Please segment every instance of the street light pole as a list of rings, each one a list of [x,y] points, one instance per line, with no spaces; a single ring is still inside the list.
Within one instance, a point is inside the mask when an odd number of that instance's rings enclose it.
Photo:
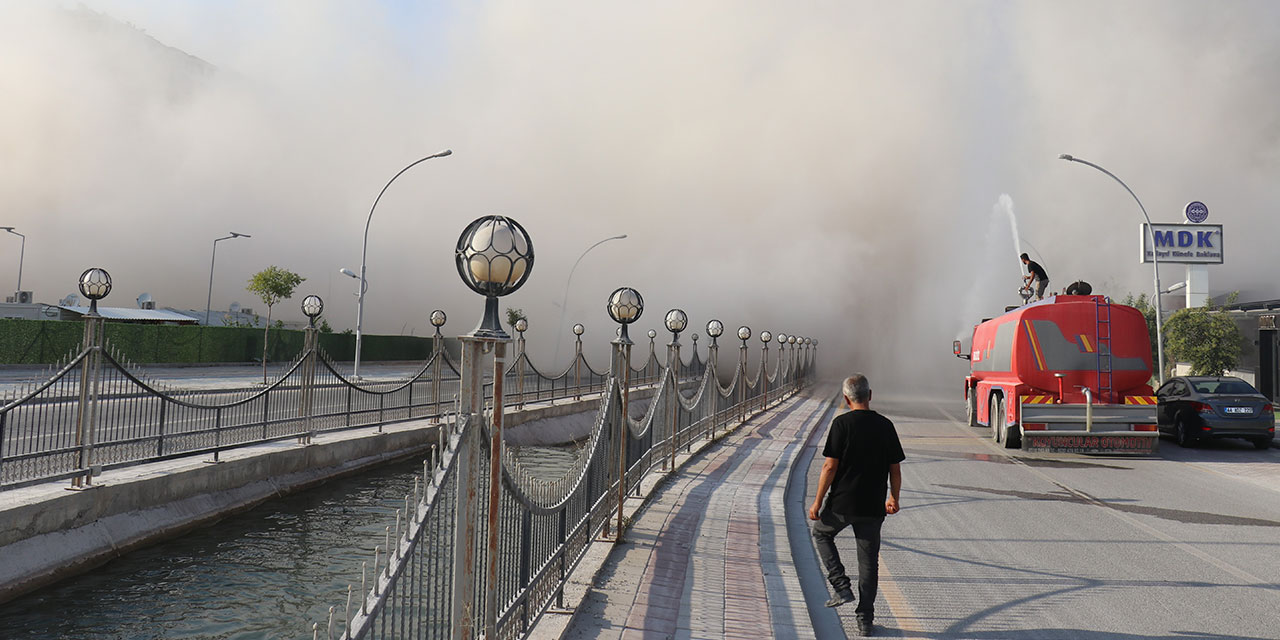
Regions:
[[[362,254],[359,278],[360,285],[358,301],[355,355],[353,377],[359,380],[359,369],[361,358],[363,304],[366,287],[366,266],[368,234],[373,213],[382,196],[390,185],[401,175],[413,167],[427,160],[451,155],[452,151],[447,149],[438,153],[417,160],[403,168],[389,180],[380,192],[371,207],[366,223],[362,248]]]
[[[21,244],[18,277],[17,291],[22,291],[21,285],[22,269],[25,252],[25,235],[16,232],[14,227],[0,227],[0,229],[12,234],[16,235],[22,238]]]
[[[1158,253],[1154,233],[1154,228],[1145,208],[1134,192],[1121,180],[1108,170],[1094,163],[1066,154],[1062,154],[1058,157],[1063,160],[1080,163],[1096,169],[1110,177],[1120,184],[1134,199],[1137,203],[1147,224],[1148,235],[1151,243],[1154,279],[1154,296],[1153,303],[1155,310],[1157,340],[1158,374],[1157,379],[1159,384],[1164,385],[1165,363],[1162,332],[1161,287],[1159,276],[1159,266]]]
[[[582,259],[592,250],[596,247],[606,242],[614,240],[618,240],[627,238],[626,233],[601,240],[588,247],[575,262],[569,273],[566,283],[565,290],[561,306],[561,317],[556,334],[557,340],[554,360],[558,363],[558,356],[565,318],[567,299],[573,275]]]
[[[208,326],[210,321],[211,309],[211,296],[214,274],[214,266],[216,259],[216,245],[218,241],[243,237],[250,239],[251,235],[234,232],[230,232],[230,235],[213,240],[213,248],[211,262],[208,295],[207,299],[205,320],[204,324]]]

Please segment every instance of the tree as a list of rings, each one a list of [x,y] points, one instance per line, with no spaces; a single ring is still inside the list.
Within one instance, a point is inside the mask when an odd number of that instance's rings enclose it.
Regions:
[[[263,366],[263,384],[267,383],[267,348],[268,332],[271,325],[272,306],[282,300],[290,298],[298,285],[306,279],[293,272],[272,265],[266,269],[253,275],[248,282],[247,290],[259,297],[268,308],[267,322],[264,327]]]
[[[1146,294],[1140,294],[1136,298],[1130,293],[1123,299],[1122,304],[1133,307],[1142,313],[1146,321],[1149,336],[1151,359],[1153,366],[1157,366],[1159,360],[1156,350],[1157,335],[1155,317],[1155,309]]]
[[[1244,340],[1235,323],[1222,307],[1215,307],[1209,300],[1201,307],[1181,309],[1170,316],[1164,327],[1166,338],[1168,355],[1176,361],[1191,363],[1191,375],[1222,375],[1237,364]],[[1235,300],[1237,293],[1232,293],[1225,304],[1232,304]]]
[[[527,317],[522,309],[508,307],[506,310],[508,324],[511,325],[514,331],[517,320],[525,319],[527,323]]]

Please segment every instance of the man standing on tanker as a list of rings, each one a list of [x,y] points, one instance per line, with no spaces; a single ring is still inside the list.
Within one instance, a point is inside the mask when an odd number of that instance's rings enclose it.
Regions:
[[[1037,300],[1043,300],[1045,290],[1049,281],[1047,274],[1042,266],[1036,262],[1031,260],[1027,253],[1023,253],[1019,256],[1021,261],[1027,268],[1028,274],[1024,276],[1024,281],[1030,284],[1033,280],[1036,285],[1036,292]]]
[[[874,603],[878,586],[878,561],[881,528],[886,514],[898,513],[901,478],[900,463],[905,457],[893,423],[870,408],[871,392],[866,376],[856,373],[843,381],[842,391],[845,404],[851,410],[833,419],[823,453],[825,459],[818,482],[817,493],[809,511],[809,518],[814,521],[812,536],[835,595],[825,605],[835,608],[855,599],[833,538],[846,527],[852,527],[856,541],[858,568],[858,603],[855,611],[859,633],[866,637],[873,634]]]

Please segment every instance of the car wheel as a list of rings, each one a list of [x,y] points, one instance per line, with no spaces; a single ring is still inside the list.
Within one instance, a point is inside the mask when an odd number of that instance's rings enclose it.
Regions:
[[[966,394],[966,404],[967,420],[968,426],[973,427],[977,426],[976,390],[972,389],[969,389]]]
[[[1260,450],[1264,450],[1270,448],[1272,442],[1272,438],[1257,438],[1252,440],[1255,447]]]
[[[989,418],[993,441],[997,443],[1001,442],[1004,425],[1005,420],[1001,400],[999,396],[993,396],[990,403]]]
[[[1178,445],[1182,447],[1190,447],[1193,441],[1187,432],[1183,418],[1180,416],[1176,416],[1174,422],[1174,427],[1173,427],[1175,439]]]

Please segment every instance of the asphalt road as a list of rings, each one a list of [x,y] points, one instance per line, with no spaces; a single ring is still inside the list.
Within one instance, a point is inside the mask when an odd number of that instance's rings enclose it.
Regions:
[[[878,634],[887,637],[1002,639],[1280,638],[1280,449],[1256,450],[1248,442],[1227,440],[1185,450],[1164,438],[1156,456],[1143,458],[1037,454],[1027,455],[994,446],[986,429],[965,427],[960,399],[909,398],[877,392],[871,406],[895,421],[907,456],[903,466],[902,512],[885,520],[881,558],[881,588],[877,606]],[[821,461],[821,437],[808,472],[810,501]],[[842,552],[850,569],[856,563],[851,533],[843,533]],[[839,610],[846,629],[853,630],[851,604]]]

